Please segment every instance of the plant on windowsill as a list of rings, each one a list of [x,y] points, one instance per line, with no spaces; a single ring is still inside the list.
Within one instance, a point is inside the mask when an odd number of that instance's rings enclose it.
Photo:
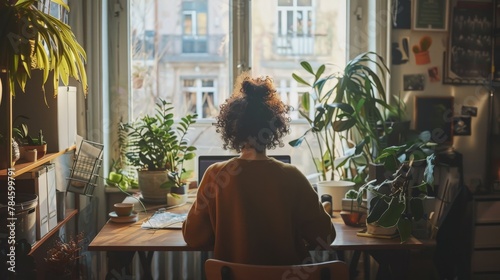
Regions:
[[[196,147],[189,145],[188,139],[186,138],[190,125],[196,122],[197,114],[189,114],[179,119],[177,125],[175,122],[172,104],[161,99],[156,104],[156,112],[153,116],[147,115],[139,118],[133,122],[125,124],[125,128],[128,133],[129,141],[128,147],[129,151],[126,155],[131,164],[138,168],[138,181],[142,196],[144,200],[153,203],[164,203],[167,199],[167,204],[176,204],[183,203],[187,197],[186,192],[186,187],[187,179],[191,176],[193,171],[184,169],[184,161],[194,159]]]
[[[298,111],[309,122],[310,128],[300,137],[289,142],[291,146],[298,147],[305,141],[317,171],[321,175],[317,193],[321,194],[325,190],[330,190],[337,201],[334,205],[334,210],[340,210],[339,205],[346,192],[356,183],[361,184],[365,182],[368,175],[367,168],[374,159],[382,146],[383,137],[390,132],[386,125],[386,111],[394,113],[397,109],[386,101],[382,79],[389,71],[381,57],[372,52],[365,52],[350,60],[341,73],[325,74],[326,66],[322,65],[315,70],[310,63],[305,61],[301,62],[303,69],[312,76],[312,83],[308,82],[309,78],[300,76],[294,73],[293,78],[300,84],[310,87],[313,91],[302,94],[302,102],[303,110]],[[342,184],[341,191],[335,192],[340,187],[333,188],[327,184],[336,180],[352,181],[354,184]],[[311,133],[319,145],[314,150],[307,137]],[[312,107],[310,103],[311,98],[315,102],[314,117],[309,117]],[[343,143],[340,147],[336,146],[337,141]]]
[[[138,188],[138,183],[137,179],[136,170],[131,167],[126,155],[127,151],[128,135],[124,123],[120,122],[118,125],[118,138],[117,142],[118,150],[118,158],[112,160],[110,171],[106,180],[106,185],[116,187],[124,191],[128,190],[129,188],[136,189]]]
[[[413,224],[423,218],[424,214],[423,202],[427,195],[428,188],[432,188],[433,184],[434,153],[432,148],[434,144],[428,142],[430,138],[430,132],[422,132],[419,137],[400,146],[393,146],[385,148],[381,153],[377,160],[389,172],[395,170],[394,174],[383,180],[377,178],[370,181],[360,187],[357,199],[359,205],[365,195],[369,205],[368,215],[366,221],[368,229],[368,233],[378,234],[380,229],[385,232],[392,233],[398,231],[402,242],[405,242],[411,235]]]
[[[321,180],[331,180],[336,177],[351,180],[359,183],[363,182],[367,175],[365,169],[368,162],[372,162],[382,147],[383,136],[389,132],[385,122],[387,117],[385,112],[396,112],[396,108],[386,101],[382,78],[370,66],[375,66],[383,78],[389,71],[382,58],[373,52],[364,52],[348,62],[342,73],[337,73],[324,75],[326,67],[324,64],[314,70],[309,62],[303,61],[300,65],[313,76],[313,82],[309,83],[306,78],[293,74],[293,78],[299,83],[311,87],[313,91],[304,93],[302,97],[303,110],[298,112],[308,121],[310,128],[300,137],[289,142],[292,147],[299,147],[303,141],[307,144],[317,170],[321,175]],[[311,132],[319,144],[319,154],[313,151],[306,136]],[[316,102],[314,118],[309,118],[309,113],[312,109],[309,101],[311,97]],[[337,139],[341,139],[348,145],[336,150],[335,144]]]

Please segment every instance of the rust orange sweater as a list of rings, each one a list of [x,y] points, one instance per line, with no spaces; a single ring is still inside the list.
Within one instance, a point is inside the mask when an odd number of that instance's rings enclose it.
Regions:
[[[271,158],[266,160],[248,160],[235,158],[225,162],[217,163],[208,168],[199,186],[197,197],[183,225],[183,236],[188,245],[200,249],[213,250],[216,259],[241,263],[276,265],[304,263],[308,261],[308,250],[321,246],[323,251],[335,239],[335,232],[329,216],[324,210],[315,191],[302,173],[292,165],[283,163]]]

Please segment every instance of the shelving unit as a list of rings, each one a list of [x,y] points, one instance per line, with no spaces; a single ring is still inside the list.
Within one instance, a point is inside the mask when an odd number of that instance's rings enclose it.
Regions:
[[[31,250],[30,255],[34,253],[41,245],[56,233],[57,233],[60,228],[67,223],[75,216],[77,215],[78,211],[79,210],[73,209],[66,209],[66,213],[65,217],[62,221],[58,222],[57,226],[50,231],[39,240],[38,239],[34,245],[33,245]]]
[[[51,161],[52,160],[63,154],[70,151],[75,150],[76,146],[73,145],[73,146],[69,148],[56,153],[50,153],[39,159],[35,162],[20,162],[16,164],[16,165],[12,167],[15,171],[15,173],[14,177],[16,177],[24,173]],[[0,170],[0,179],[5,179],[8,173],[8,169],[4,169]]]
[[[500,279],[500,268],[499,264],[500,254],[500,240],[497,238],[500,233],[500,218],[498,214],[500,211],[500,194],[491,194],[489,195],[475,195],[474,200],[473,214],[474,220],[473,242],[472,261],[472,279]]]

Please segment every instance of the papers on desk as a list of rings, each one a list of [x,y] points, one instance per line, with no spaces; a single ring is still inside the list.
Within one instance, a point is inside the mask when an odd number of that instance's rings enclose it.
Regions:
[[[141,227],[148,229],[174,229],[172,228],[178,229],[182,228],[182,223],[186,218],[188,214],[178,214],[160,210],[154,213],[152,217],[142,223]]]

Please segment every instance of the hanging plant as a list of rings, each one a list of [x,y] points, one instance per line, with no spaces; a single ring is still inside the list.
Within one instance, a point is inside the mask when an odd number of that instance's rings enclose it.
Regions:
[[[43,12],[37,7],[39,1],[33,0],[12,0],[0,2],[0,39],[5,43],[0,44],[0,70],[7,73],[11,94],[15,95],[16,82],[24,93],[27,81],[31,78],[33,68],[43,70],[42,90],[49,77],[50,70],[54,72],[53,80],[55,93],[56,95],[60,79],[64,85],[68,85],[70,76],[81,82],[85,96],[88,91],[87,78],[85,70],[86,54],[84,50],[77,40],[69,25],[54,17]],[[50,0],[60,5],[69,12],[69,6],[61,0]]]

